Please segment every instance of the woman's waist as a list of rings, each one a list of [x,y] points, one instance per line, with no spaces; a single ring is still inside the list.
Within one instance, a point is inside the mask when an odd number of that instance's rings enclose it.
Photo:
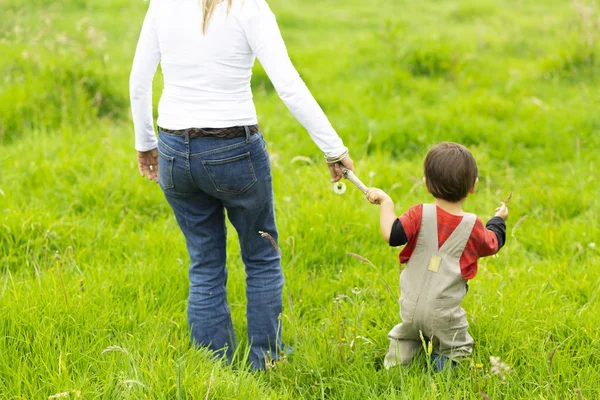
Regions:
[[[253,102],[253,95],[250,86],[242,88],[228,88],[224,87],[220,88],[216,87],[178,86],[165,84],[159,103],[159,107],[167,108],[181,107],[187,109],[202,109],[219,111],[220,110],[226,110],[233,107],[254,107]]]
[[[251,99],[249,101],[225,102],[214,102],[210,103],[198,102],[172,102],[160,100],[158,111],[158,117],[157,124],[162,127],[170,129],[207,128],[224,128],[236,126],[253,125],[258,123],[255,107]]]

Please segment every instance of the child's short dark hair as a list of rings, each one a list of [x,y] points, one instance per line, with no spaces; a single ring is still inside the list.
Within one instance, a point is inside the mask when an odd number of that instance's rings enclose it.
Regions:
[[[475,159],[469,150],[460,144],[449,142],[442,142],[432,147],[426,155],[424,163],[424,175],[426,179],[426,185],[429,191],[435,198],[439,198],[451,202],[457,202],[466,197],[468,193],[475,185],[478,175],[478,168]]]

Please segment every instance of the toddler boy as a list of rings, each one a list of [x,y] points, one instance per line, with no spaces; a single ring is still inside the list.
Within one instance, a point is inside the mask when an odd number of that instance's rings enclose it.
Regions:
[[[473,340],[469,333],[466,315],[461,303],[468,290],[467,281],[476,275],[478,258],[496,254],[505,242],[508,210],[504,202],[496,210],[495,216],[484,225],[474,214],[463,212],[462,205],[468,195],[474,193],[478,178],[478,169],[474,156],[463,146],[455,143],[443,142],[431,148],[424,161],[424,183],[434,198],[434,204],[420,204],[409,208],[407,212],[397,219],[392,199],[380,189],[372,188],[366,194],[371,203],[380,204],[380,224],[382,236],[392,246],[406,245],[399,255],[400,262],[407,264],[400,278],[401,295],[400,300],[400,314],[402,322],[389,331],[390,347],[384,361],[386,369],[398,364],[408,364],[423,347],[421,335],[433,345],[432,361],[435,372],[442,370],[448,362],[454,367],[458,358],[471,355]]]

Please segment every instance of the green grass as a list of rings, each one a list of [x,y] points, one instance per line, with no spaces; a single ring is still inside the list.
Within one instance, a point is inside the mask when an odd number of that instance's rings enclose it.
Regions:
[[[598,161],[600,150],[600,33],[598,4],[551,0],[543,3],[487,0],[401,2],[396,1],[271,0],[295,64],[351,151],[360,177],[368,184],[383,188],[395,199],[398,214],[414,203],[431,201],[420,183],[422,160],[429,145],[445,139],[467,144],[477,158],[481,175],[478,193],[468,199],[465,207],[485,220],[512,190],[507,245],[498,256],[484,259],[464,303],[476,343],[473,359],[451,373],[431,374],[422,356],[409,367],[385,371],[381,364],[388,345],[387,332],[398,320],[398,249],[389,248],[379,237],[378,212],[352,187],[341,197],[332,192],[320,152],[286,110],[258,64],[253,79],[258,114],[272,155],[277,214],[285,275],[283,327],[285,342],[295,347],[292,355],[265,373],[250,373],[244,365],[245,308],[244,275],[235,233],[228,238],[229,297],[236,330],[243,343],[233,368],[212,362],[206,353],[189,347],[185,311],[187,292],[187,257],[183,238],[158,186],[141,179],[137,172],[128,104],[128,73],[146,4],[142,1],[0,0],[3,13],[0,25],[0,319],[0,399],[43,399],[68,391],[68,398],[202,399],[206,398],[273,399],[321,398],[334,399],[398,398],[591,399],[600,398],[600,255]],[[491,373],[490,356],[498,356],[515,370],[503,380]],[[372,266],[348,255],[348,251],[370,259]],[[160,94],[161,77],[155,78],[155,99]],[[290,161],[301,154],[313,162]]]

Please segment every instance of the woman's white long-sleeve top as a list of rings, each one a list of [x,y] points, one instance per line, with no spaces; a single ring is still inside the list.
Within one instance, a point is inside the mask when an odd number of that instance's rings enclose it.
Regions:
[[[130,94],[136,141],[135,146],[138,151],[147,151],[158,147],[153,125],[152,102],[152,81],[160,61],[164,78],[164,88],[159,102],[157,124],[165,129],[216,128],[258,124],[256,110],[253,102],[250,82],[255,58],[259,60],[273,84],[278,94],[290,111],[309,133],[313,140],[326,156],[334,157],[343,153],[346,148],[291,62],[274,15],[265,0],[234,0],[229,11],[227,1],[218,3],[204,35],[202,31],[202,12],[199,0],[152,0],[145,18],[134,58],[130,79]]]

